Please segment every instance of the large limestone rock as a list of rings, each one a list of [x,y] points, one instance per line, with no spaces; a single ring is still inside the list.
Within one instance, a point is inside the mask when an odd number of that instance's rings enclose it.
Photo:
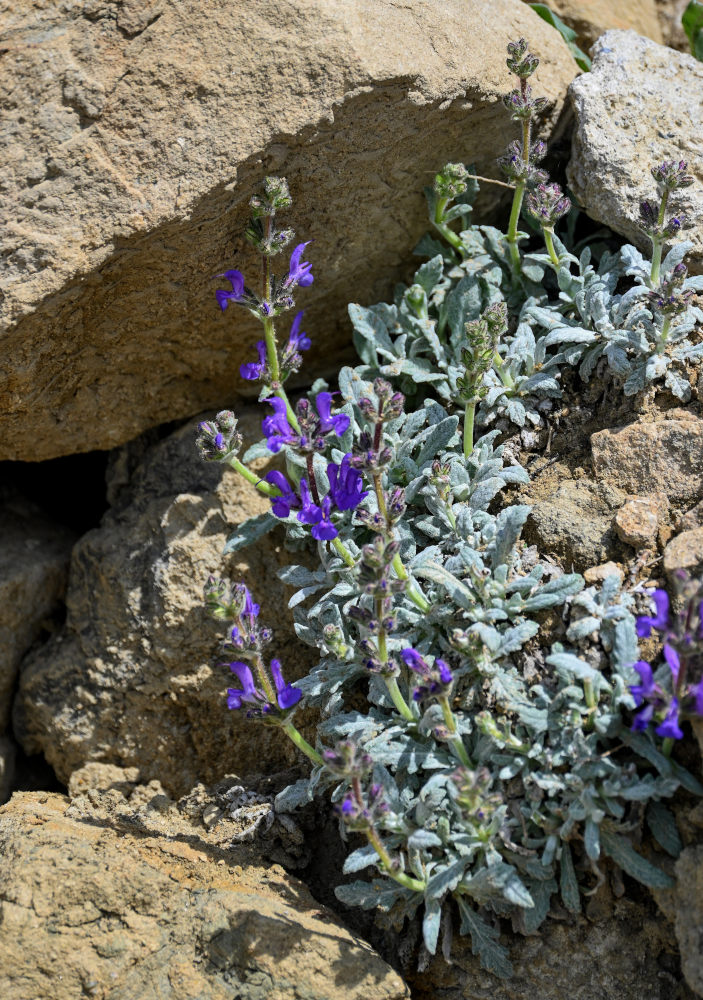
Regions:
[[[28,753],[43,752],[63,782],[88,760],[139,768],[143,779],[158,778],[171,792],[185,792],[198,780],[215,780],[232,767],[242,774],[288,765],[297,755],[281,730],[259,725],[226,708],[226,690],[233,678],[225,666],[213,667],[224,630],[205,614],[202,589],[210,573],[247,580],[262,606],[262,621],[276,629],[272,653],[281,657],[287,679],[299,678],[309,670],[309,652],[295,639],[283,587],[276,578],[276,568],[291,557],[278,555],[279,532],[265,537],[251,548],[224,558],[221,551],[233,525],[270,507],[267,500],[232,470],[201,462],[194,446],[195,425],[189,425],[136,457],[126,448],[110,479],[114,503],[99,528],[85,534],[75,546],[71,564],[65,628],[25,659],[14,714],[15,735]],[[260,413],[249,424],[249,438],[254,439]]]
[[[40,634],[45,620],[58,608],[65,594],[71,548],[75,538],[70,531],[50,521],[35,507],[19,496],[0,499],[0,735],[4,734],[10,715],[11,702],[21,659],[31,644]]]
[[[2,278],[5,370],[0,379],[0,457],[38,460],[72,452],[111,448],[160,423],[232,402],[233,391],[244,389],[237,367],[251,352],[261,328],[243,310],[220,313],[214,301],[215,274],[236,265],[254,282],[260,265],[242,237],[249,198],[266,172],[287,175],[297,204],[289,219],[309,247],[317,282],[299,301],[309,307],[305,325],[316,343],[308,370],[332,369],[336,355],[350,342],[346,306],[349,301],[373,302],[387,296],[411,259],[411,248],[427,226],[422,188],[446,160],[475,161],[481,173],[497,173],[494,159],[516,133],[499,98],[511,86],[505,63],[505,43],[524,34],[542,60],[535,86],[551,100],[542,131],[549,136],[562,112],[566,89],[577,69],[559,35],[519,0],[443,0],[442,4],[411,0],[241,0],[234,6],[225,0],[100,0],[68,5],[62,0],[4,0],[0,81],[6,110],[0,177],[4,192],[5,270]]]
[[[403,1000],[410,995],[402,980],[370,947],[352,936],[330,912],[319,907],[304,885],[277,866],[265,864],[251,848],[220,848],[204,831],[189,824],[172,809],[159,824],[154,819],[169,803],[162,801],[95,809],[85,797],[71,806],[65,796],[19,792],[0,811],[0,996],[17,1000],[74,1000],[82,996],[110,1000],[264,1000]]]
[[[703,273],[703,135],[699,126],[703,112],[703,65],[690,55],[679,53],[629,31],[612,30],[600,37],[593,50],[593,70],[574,79],[569,92],[576,116],[571,159],[567,172],[573,195],[591,217],[606,224],[648,253],[652,244],[638,227],[639,202],[656,196],[656,188],[649,169],[664,160],[686,160],[696,183],[675,193],[672,205],[687,216],[693,227],[685,234],[695,245],[687,260],[691,272]]]

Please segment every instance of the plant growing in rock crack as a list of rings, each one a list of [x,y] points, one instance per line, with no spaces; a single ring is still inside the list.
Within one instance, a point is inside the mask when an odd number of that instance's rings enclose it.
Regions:
[[[507,102],[522,126],[522,141],[512,144],[503,165],[515,188],[508,233],[467,224],[475,183],[462,166],[445,167],[428,194],[431,221],[448,246],[426,237],[421,246],[434,254],[391,305],[350,308],[362,365],[341,369],[338,394],[320,381],[293,406],[284,383],[309,344],[297,313],[284,348],[278,346],[274,322],[294,306],[294,290],[312,284],[311,265],[301,260],[307,243],[295,247],[285,277],[274,277],[272,260],[294,239],[290,230],[277,230],[274,217],[291,202],[285,181],[267,177],[262,195],[252,199],[253,219],[247,235],[263,256],[261,290],[253,291],[239,271],[224,272],[233,290],[216,292],[220,308],[247,307],[264,325],[257,360],[241,366],[242,377],[262,382],[261,398],[272,410],[261,422],[265,438],[241,458],[235,416],[227,410],[200,425],[198,445],[204,458],[230,464],[271,499],[271,512],[239,524],[226,546],[234,552],[281,522],[294,545],[316,543],[320,568],[290,565],[280,577],[298,589],[291,600],[299,638],[320,650],[321,660],[305,679],[286,684],[281,663],[265,654],[273,636],[246,585],[211,579],[205,588],[208,608],[227,629],[220,653],[239,683],[228,691],[228,707],[283,729],[313,764],[311,775],[278,795],[276,809],[288,811],[325,791],[335,804],[342,829],[364,841],[346,858],[345,873],[373,870],[373,877],[338,887],[340,901],[383,911],[394,926],[421,912],[425,951],[450,953],[453,907],[484,966],[504,977],[512,971],[497,921],[506,916],[523,933],[535,932],[557,898],[574,914],[613,862],[647,886],[669,887],[669,875],[633,847],[645,823],[662,849],[675,857],[681,847],[672,814],[663,803],[681,786],[701,794],[703,788],[671,758],[671,707],[700,714],[699,696],[647,673],[636,644],[647,623],[667,630],[667,646],[685,659],[689,687],[696,658],[663,614],[633,618],[630,595],[620,593],[616,576],[587,591],[579,574],[563,574],[522,544],[520,535],[530,508],[509,503],[508,489],[528,476],[518,464],[507,464],[497,429],[476,438],[475,427],[503,415],[515,423],[539,422],[549,400],[560,393],[561,368],[578,362],[586,377],[601,355],[630,379],[641,356],[631,332],[655,330],[650,356],[665,358],[673,328],[652,318],[672,300],[690,320],[687,279],[679,272],[665,290],[652,265],[638,287],[616,295],[617,282],[634,262],[631,248],[594,271],[584,252],[577,276],[566,266],[576,262],[552,231],[567,202],[535,164],[544,151],[531,134],[540,105],[526,83],[538,63],[523,40],[510,45],[508,64],[520,83]],[[521,255],[518,225],[522,203],[539,220],[548,253]],[[320,708],[317,747],[306,742],[294,723],[301,704]],[[259,454],[278,454],[283,465],[260,480],[247,463]],[[551,304],[539,281],[553,267],[561,293]],[[549,626],[548,608],[566,622],[561,632]],[[667,166],[660,176],[681,181],[683,168]],[[656,225],[666,227],[664,204]]]

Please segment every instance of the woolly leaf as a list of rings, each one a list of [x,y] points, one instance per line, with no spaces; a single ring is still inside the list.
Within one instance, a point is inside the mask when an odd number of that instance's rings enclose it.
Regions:
[[[646,816],[647,823],[658,844],[672,857],[677,859],[683,847],[673,814],[664,804],[658,801],[652,801],[647,805]]]
[[[257,541],[272,530],[280,521],[270,512],[265,512],[248,519],[241,523],[227,539],[223,551],[227,554],[245,548]]]
[[[568,843],[564,842],[562,846],[562,850],[560,866],[560,891],[562,900],[567,910],[573,913],[580,913],[581,909],[580,896],[570,848]]]
[[[462,934],[470,934],[472,942],[472,953],[480,958],[481,966],[488,971],[493,973],[500,978],[507,979],[513,975],[513,969],[507,949],[499,941],[499,932],[484,921],[462,898],[457,898],[461,916],[460,930]]]
[[[606,829],[601,829],[601,843],[604,851],[628,874],[650,888],[668,889],[674,886],[674,880],[664,872],[652,864],[635,851],[627,839]]]

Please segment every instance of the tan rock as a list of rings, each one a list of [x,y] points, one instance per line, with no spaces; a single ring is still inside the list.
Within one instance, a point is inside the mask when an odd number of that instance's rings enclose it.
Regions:
[[[703,527],[703,501],[699,501],[694,507],[689,510],[679,518],[677,525],[678,531],[687,531],[699,527]]]
[[[349,933],[331,912],[319,906],[305,886],[277,865],[269,865],[249,847],[221,848],[200,828],[185,823],[174,808],[167,816],[124,804],[110,810],[93,807],[85,797],[72,805],[61,795],[17,793],[0,813],[0,995],[15,1000],[75,1000],[79,995],[107,1000],[193,1000],[196,996],[213,1000],[299,1000],[402,1000],[410,995],[402,980],[370,947]]]
[[[664,44],[680,51],[690,54],[690,44],[681,23],[681,17],[690,0],[657,0],[657,12],[659,17]]]
[[[701,946],[701,929],[703,925],[703,845],[688,847],[683,851],[676,864],[676,883],[673,893],[675,912],[675,928],[677,940],[681,951],[682,970],[688,984],[699,997],[703,992],[703,950]]]
[[[670,577],[678,570],[683,569],[693,576],[703,571],[703,528],[696,528],[677,535],[668,543],[664,551],[663,562],[665,572]]]
[[[549,8],[577,33],[577,44],[586,50],[608,29],[632,29],[658,43],[663,43],[662,31],[655,0],[630,0],[626,3],[614,3],[610,0],[550,0]]]
[[[670,203],[676,213],[685,215],[692,225],[685,235],[694,245],[686,260],[691,273],[703,273],[703,136],[699,127],[703,88],[703,64],[691,55],[677,52],[633,32],[612,30],[601,36],[592,49],[593,69],[574,80],[569,91],[576,118],[572,142],[572,156],[566,173],[577,201],[592,219],[605,223],[648,255],[652,243],[640,228],[639,205],[642,200],[656,197],[656,188],[650,172],[654,165],[670,159],[685,160],[696,180],[692,186],[676,192]],[[630,5],[612,4],[614,11]]]
[[[591,435],[593,466],[598,480],[637,495],[647,495],[657,492],[663,493],[672,500],[693,502],[703,496],[703,420],[693,417],[689,419],[674,419],[657,422],[636,422],[619,429],[607,429]]]
[[[13,786],[13,782],[15,774],[16,744],[12,739],[6,736],[0,736],[0,804],[4,803],[9,797]]]
[[[610,561],[600,565],[586,569],[584,573],[584,578],[587,584],[590,585],[601,583],[610,576],[615,575],[618,577],[621,584],[623,579],[623,572],[616,563]]]
[[[625,504],[616,512],[614,520],[615,529],[621,540],[638,549],[657,544],[656,540],[660,524],[660,512],[662,508],[662,498],[646,497],[629,497]]]
[[[4,374],[0,387],[0,458],[40,458],[119,445],[151,426],[232,402],[233,391],[252,391],[238,377],[238,364],[253,355],[261,327],[243,310],[217,310],[212,276],[235,265],[251,277],[261,266],[243,237],[249,199],[265,173],[287,175],[296,205],[287,221],[308,241],[317,283],[299,299],[315,346],[307,372],[332,369],[350,343],[347,303],[371,303],[388,296],[412,260],[412,246],[428,227],[421,189],[445,162],[461,160],[497,176],[496,158],[517,132],[499,98],[512,87],[505,63],[507,41],[525,34],[542,60],[536,86],[551,102],[542,129],[548,137],[563,111],[566,88],[577,69],[559,35],[518,0],[445,0],[440,4],[414,0],[239,0],[235,11],[221,0],[162,0],[74,4],[9,0],[3,13],[1,82],[7,108],[0,176],[5,191]],[[496,204],[495,190],[488,190],[483,205]]]
[[[65,628],[25,659],[14,714],[15,735],[28,753],[44,753],[64,783],[74,771],[90,761],[139,769],[142,780],[159,779],[170,793],[183,793],[199,780],[213,781],[235,765],[240,774],[280,769],[297,759],[297,751],[277,728],[259,726],[226,708],[226,691],[232,676],[225,666],[214,666],[225,630],[206,615],[202,591],[209,574],[247,581],[262,606],[262,620],[275,629],[271,655],[280,655],[288,681],[306,674],[312,653],[295,638],[284,586],[276,578],[277,567],[290,561],[289,553],[279,553],[280,532],[263,537],[252,548],[223,557],[223,546],[233,527],[249,516],[270,509],[268,501],[233,471],[201,460],[194,446],[194,423],[139,454],[135,443],[112,470],[110,492],[114,505],[98,528],[81,537],[73,553]],[[249,425],[249,441],[258,438],[260,414],[257,408]]]
[[[52,522],[37,509],[20,497],[0,502],[0,735],[5,731],[10,715],[11,699],[17,679],[21,658],[41,632],[46,619],[59,607],[65,595],[70,554],[75,537],[71,531]]]

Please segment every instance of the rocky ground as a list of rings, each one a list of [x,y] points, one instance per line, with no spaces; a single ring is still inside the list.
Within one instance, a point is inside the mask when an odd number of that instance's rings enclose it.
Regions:
[[[579,75],[557,33],[518,0],[432,4],[366,0],[272,4],[245,0],[234,24],[221,3],[116,0],[5,2],[0,76],[9,125],[2,182],[9,252],[3,278],[6,330],[0,413],[0,476],[0,803],[0,917],[0,995],[11,1000],[184,998],[306,1000],[342,997],[490,1000],[686,1000],[703,995],[702,931],[703,811],[684,799],[677,814],[684,844],[674,891],[651,896],[613,879],[591,898],[582,919],[557,912],[540,935],[510,939],[516,978],[503,985],[481,970],[464,938],[456,937],[451,966],[438,957],[418,970],[418,928],[395,930],[334,902],[343,854],[335,825],[322,805],[295,819],[273,814],[271,797],[305,766],[287,740],[225,711],[225,679],[211,666],[217,631],[202,610],[202,586],[209,573],[243,574],[265,587],[288,679],[306,674],[311,652],[296,640],[276,569],[288,559],[277,534],[223,562],[222,547],[232,525],[269,506],[230,471],[202,464],[194,451],[195,414],[241,395],[238,365],[250,353],[255,329],[216,314],[209,277],[247,254],[239,236],[251,188],[265,171],[287,172],[300,210],[293,222],[314,244],[319,266],[306,322],[317,352],[310,371],[331,373],[351,348],[345,304],[381,300],[412,265],[410,250],[425,226],[420,188],[445,159],[472,161],[491,176],[506,140],[504,47],[522,33],[540,56],[539,87],[551,99],[543,135],[572,154],[567,176],[588,215],[629,238],[650,161],[673,156],[689,159],[697,183],[688,190],[695,268],[703,261],[703,149],[699,130],[703,68],[683,51],[674,1],[615,5],[562,0],[551,3],[587,47],[607,29],[636,28],[599,38],[593,74]],[[686,407],[661,390],[626,398],[608,378],[572,384],[541,435],[509,442],[531,475],[516,495],[533,508],[524,535],[561,566],[593,581],[614,570],[628,583],[665,582],[677,568],[703,571],[703,377]],[[243,420],[251,441],[259,437],[252,408]],[[488,219],[499,207],[487,197],[475,214]],[[701,768],[695,747],[686,765]]]

